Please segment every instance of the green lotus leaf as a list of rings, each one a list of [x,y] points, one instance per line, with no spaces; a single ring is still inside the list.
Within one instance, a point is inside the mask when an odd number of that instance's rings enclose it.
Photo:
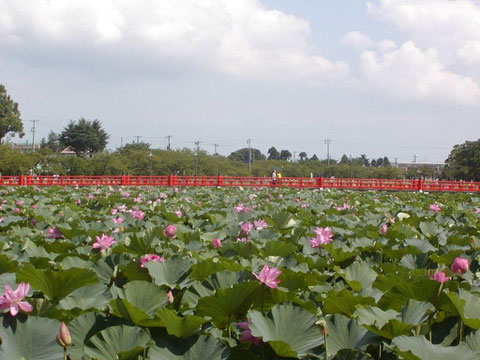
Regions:
[[[446,347],[439,345],[435,345],[431,343],[423,336],[400,336],[394,338],[392,341],[392,346],[397,354],[406,360],[449,360],[453,359],[472,360],[478,359],[478,353],[476,354],[470,350],[470,349],[465,343],[458,346],[450,347]]]
[[[53,301],[58,302],[73,291],[84,286],[94,284],[98,282],[98,277],[93,271],[79,268],[72,268],[65,270],[56,271],[47,269],[48,270],[39,270],[30,265],[27,265],[17,271],[17,280],[18,282],[22,281],[27,282],[35,289],[41,290],[45,295],[45,296]]]
[[[124,360],[128,360],[134,358],[143,352],[146,347],[148,346],[150,339],[149,335],[141,328],[122,325],[118,326],[111,326],[89,338],[90,345],[85,347],[85,354],[99,360],[109,360],[113,359]]]
[[[320,348],[324,340],[315,324],[316,320],[315,316],[301,308],[292,304],[278,304],[271,309],[266,316],[260,312],[253,310],[248,312],[247,317],[251,321],[250,328],[253,336],[261,337],[264,342],[268,342],[273,349],[278,355],[286,357],[303,357],[312,354],[318,354],[322,352]]]
[[[366,306],[367,305],[375,305],[375,299],[371,297],[365,297],[357,295],[346,289],[339,291],[332,291],[327,294],[327,297],[324,301],[323,305],[323,309],[324,313],[331,314],[342,314],[350,316],[355,312],[356,308],[360,305]]]
[[[334,355],[336,354],[339,359],[350,359],[344,355],[347,353],[345,351],[342,356],[339,352],[349,349],[354,350],[363,350],[369,345],[374,344],[378,342],[378,337],[359,324],[355,319],[349,319],[342,315],[337,314],[329,318],[327,321],[328,339],[327,337],[328,345],[328,354]]]
[[[343,270],[337,270],[337,273],[344,278],[347,283],[349,284],[353,291],[359,291],[363,288],[370,288],[375,280],[377,276],[377,272],[374,270],[367,264],[363,262],[355,262]]]
[[[157,310],[155,316],[163,321],[163,325],[161,325],[167,329],[168,334],[173,335],[179,338],[186,338],[191,336],[195,334],[200,330],[200,326],[207,322],[205,318],[197,316],[189,315],[188,314],[182,317],[177,315],[175,311],[164,308]]]
[[[188,276],[191,271],[192,260],[176,255],[163,262],[148,262],[145,267],[147,268],[151,276],[154,280],[155,284],[160,285],[166,285],[172,288],[177,288],[175,287],[183,288],[187,286],[189,282]]]
[[[229,359],[229,349],[224,346],[221,342],[211,337],[202,335],[203,336],[193,337],[186,339],[166,339],[164,338],[156,342],[156,345],[150,348],[149,354],[152,359],[173,360],[225,360]]]
[[[60,322],[55,320],[33,316],[25,318],[21,321],[8,315],[2,315],[3,324],[0,328],[0,337],[2,341],[0,348],[0,360],[59,360],[63,359],[63,348],[58,345],[56,341],[56,336],[60,327]]]
[[[370,355],[366,353],[349,349],[342,349],[344,350],[340,350],[332,360],[373,360],[374,358]]]
[[[214,295],[200,298],[196,307],[196,314],[202,316],[210,316],[213,322],[218,328],[223,329],[229,324],[234,321],[239,321],[244,320],[246,313],[252,304],[254,299],[252,295],[261,289],[260,284],[253,282],[243,282],[226,289],[222,289],[220,288],[215,291]]]
[[[458,293],[447,291],[446,294],[460,315],[464,323],[471,328],[476,330],[480,328],[480,297],[478,294],[474,294],[464,289],[459,288]]]
[[[104,284],[96,284],[82,287],[72,292],[60,301],[58,307],[62,309],[70,310],[76,308],[84,310],[91,309],[100,309],[108,304],[112,298],[111,292],[109,290]]]

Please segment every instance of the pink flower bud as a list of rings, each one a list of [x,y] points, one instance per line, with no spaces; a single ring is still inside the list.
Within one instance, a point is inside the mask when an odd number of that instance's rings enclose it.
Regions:
[[[71,345],[72,341],[69,329],[68,328],[64,322],[62,322],[59,331],[57,335],[57,341],[59,345],[65,348],[67,348]]]
[[[214,238],[212,242],[213,247],[216,248],[220,248],[222,246],[221,241],[219,238]]]
[[[462,258],[463,257],[459,257],[455,258],[451,266],[451,271],[457,275],[462,275],[466,273],[469,268],[469,264],[468,259]]]
[[[387,233],[388,229],[388,227],[386,223],[385,223],[381,225],[379,231],[379,232],[381,235],[385,235]]]
[[[164,232],[165,236],[169,237],[170,238],[174,238],[176,235],[176,227],[174,225],[171,225],[167,226]]]

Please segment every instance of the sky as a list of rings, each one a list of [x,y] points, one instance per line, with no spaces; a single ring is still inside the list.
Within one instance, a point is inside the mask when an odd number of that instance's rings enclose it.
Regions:
[[[480,0],[167,0],[0,0],[0,82],[19,105],[28,141],[32,141],[31,120],[36,120],[36,140],[46,137],[50,131],[60,132],[70,121],[82,118],[100,120],[110,136],[108,148],[113,149],[139,139],[157,148],[166,148],[168,134],[173,148],[194,148],[196,140],[210,154],[218,143],[218,153],[225,155],[250,144],[265,153],[270,146],[326,159],[328,138],[331,157],[338,159],[344,154],[355,157],[365,154],[370,158],[388,156],[391,161],[443,163],[454,145],[479,138],[480,128]]]

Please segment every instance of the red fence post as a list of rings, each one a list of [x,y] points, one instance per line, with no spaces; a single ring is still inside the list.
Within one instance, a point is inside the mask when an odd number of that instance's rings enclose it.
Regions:
[[[418,191],[423,191],[423,180],[419,179],[418,182]]]
[[[220,175],[218,175],[217,178],[217,186],[223,186],[223,177]]]
[[[174,186],[174,175],[168,175],[168,185],[169,187]]]
[[[323,188],[324,186],[324,181],[323,177],[319,177],[317,181],[318,182],[318,186],[319,188]]]
[[[23,174],[22,176],[21,174],[19,177],[19,185],[21,186],[25,185],[24,178]]]

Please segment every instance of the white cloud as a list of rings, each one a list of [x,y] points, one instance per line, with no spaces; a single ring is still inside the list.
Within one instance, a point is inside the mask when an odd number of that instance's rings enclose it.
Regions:
[[[367,49],[373,46],[374,42],[367,36],[357,31],[351,31],[342,37],[341,40],[342,44],[350,46],[361,49]]]
[[[365,86],[383,95],[388,95],[399,101],[414,101],[438,103],[479,104],[480,100],[480,86],[469,77],[459,75],[445,69],[439,59],[438,51],[433,48],[423,51],[412,41],[407,41],[398,48],[380,54],[372,51],[366,51],[362,53],[361,58],[362,79]]]
[[[185,66],[223,72],[242,77],[303,80],[314,84],[344,76],[349,72],[346,62],[336,62],[311,52],[309,42],[310,29],[307,21],[280,11],[267,9],[257,0],[143,0],[141,4],[134,0],[0,0],[0,51],[30,58],[34,62],[36,58],[43,57],[46,64],[61,61],[75,63],[84,60],[91,68],[102,64],[107,67],[120,63],[134,68],[137,62],[160,68],[166,63],[180,63]]]
[[[459,60],[466,60],[467,62],[478,61],[478,56],[470,57],[465,52],[472,48],[472,44],[480,40],[480,2],[476,0],[379,0],[375,3],[371,2],[366,3],[371,14],[395,26],[406,33],[413,41],[426,47],[434,46],[441,52],[441,56],[449,63],[454,63]]]
[[[464,46],[457,51],[457,55],[463,60],[468,63],[472,65],[476,64],[480,64],[480,40],[476,40],[478,41],[467,41]]]

